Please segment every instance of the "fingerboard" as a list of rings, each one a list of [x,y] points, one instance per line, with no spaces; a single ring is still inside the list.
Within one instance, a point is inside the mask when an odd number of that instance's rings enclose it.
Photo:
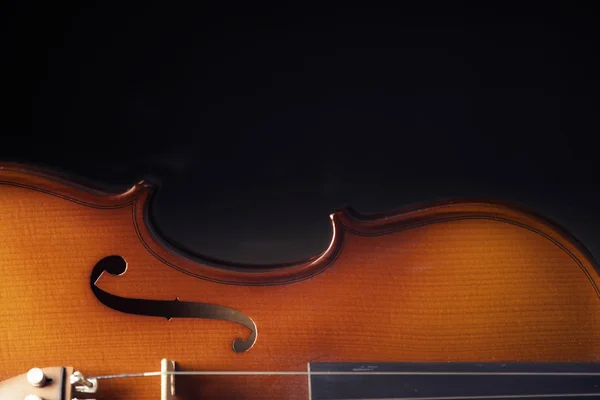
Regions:
[[[529,400],[533,398],[547,399],[600,399],[600,364],[562,363],[310,363],[310,400],[392,400],[405,399],[424,400],[493,399]]]

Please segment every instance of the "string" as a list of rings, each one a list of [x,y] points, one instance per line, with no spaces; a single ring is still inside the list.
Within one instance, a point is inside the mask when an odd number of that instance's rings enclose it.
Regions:
[[[480,376],[484,375],[493,376],[497,375],[508,376],[600,376],[600,372],[426,372],[404,371],[397,372],[393,371],[348,371],[344,372],[326,371],[171,371],[165,372],[158,371],[154,372],[150,372],[126,374],[95,376],[94,379],[110,379],[140,377],[146,377],[166,375],[234,375],[240,376],[249,375],[306,375],[310,376],[323,375],[335,376],[340,375],[449,375]]]
[[[332,376],[339,375],[464,375],[472,376],[485,375],[520,376],[599,376],[600,372],[439,372],[393,371],[347,371],[343,372],[327,371],[311,371],[309,366],[308,371],[168,371],[162,372],[162,371],[99,376],[93,377],[98,380],[103,379],[111,379],[141,377],[148,377],[166,375],[186,375],[190,376],[209,375],[233,375],[237,376],[260,375],[293,375],[308,376],[309,392],[309,400],[311,393],[310,389],[311,384],[310,379],[311,376],[326,375]],[[336,400],[461,400],[482,399],[487,400],[500,399],[533,398],[588,397],[600,397],[600,392],[598,393],[576,393],[554,394],[536,394],[458,396],[414,397],[374,398],[346,399],[333,399]]]
[[[335,400],[457,400],[480,399],[496,399],[519,398],[545,398],[568,397],[593,397],[600,396],[600,393],[577,393],[575,394],[542,394],[520,395],[504,395],[460,396],[427,397],[406,397],[384,398],[371,398],[349,399],[332,399]]]

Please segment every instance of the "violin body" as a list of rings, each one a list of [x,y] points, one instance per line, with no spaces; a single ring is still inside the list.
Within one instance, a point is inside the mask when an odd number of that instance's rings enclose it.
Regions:
[[[123,193],[104,193],[43,170],[17,164],[0,164],[0,382],[36,366],[70,365],[87,374],[102,375],[155,371],[162,358],[174,359],[181,371],[306,371],[309,362],[596,362],[600,360],[600,299],[598,266],[583,245],[553,222],[520,207],[484,200],[436,203],[383,215],[362,215],[347,209],[331,214],[332,238],[327,250],[309,259],[278,266],[239,266],[207,257],[189,256],[161,238],[148,218],[154,187],[142,181]],[[190,376],[177,376],[177,392],[181,399],[308,399],[307,377],[302,375]],[[103,381],[96,399],[157,399],[161,389],[159,378],[138,377]],[[110,259],[124,262],[122,270],[116,272],[103,262]]]

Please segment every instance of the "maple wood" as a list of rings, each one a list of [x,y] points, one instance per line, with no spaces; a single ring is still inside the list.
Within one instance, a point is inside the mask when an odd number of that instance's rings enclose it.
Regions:
[[[461,361],[516,361],[597,362],[600,357],[600,320],[597,264],[581,243],[555,224],[534,213],[512,205],[484,200],[442,202],[380,215],[365,216],[347,209],[332,214],[333,239],[326,251],[307,260],[278,266],[250,266],[246,269],[208,258],[188,256],[159,238],[146,215],[155,188],[142,181],[124,193],[109,194],[74,183],[64,176],[17,164],[0,164],[0,381],[21,374],[35,366],[71,366],[89,375],[158,371],[161,358],[176,360],[180,370],[233,370],[306,371],[308,362]],[[234,323],[201,319],[168,319],[126,314],[105,307],[93,296],[88,282],[93,267],[101,258],[116,254],[124,257],[129,266],[123,276],[103,275],[97,285],[107,292],[128,297],[213,303],[237,309],[255,320],[259,336],[253,349],[237,355],[231,348],[232,339],[249,335],[247,329]],[[185,376],[176,378],[179,399],[307,399],[306,376]],[[102,381],[97,399],[157,399],[160,393],[160,377]]]

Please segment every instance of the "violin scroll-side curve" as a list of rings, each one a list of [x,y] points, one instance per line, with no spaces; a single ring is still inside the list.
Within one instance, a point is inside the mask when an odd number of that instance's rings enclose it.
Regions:
[[[105,272],[118,276],[124,274],[127,268],[127,263],[121,256],[113,255],[101,259],[93,269],[90,278],[90,288],[98,300],[107,307],[125,313],[146,316],[164,317],[168,320],[175,318],[202,318],[220,320],[242,324],[252,332],[247,339],[237,338],[233,341],[232,350],[237,353],[245,352],[252,348],[257,339],[257,327],[253,320],[238,310],[219,305],[195,302],[182,302],[177,298],[171,301],[128,298],[115,295],[100,289],[96,284],[100,277]]]

